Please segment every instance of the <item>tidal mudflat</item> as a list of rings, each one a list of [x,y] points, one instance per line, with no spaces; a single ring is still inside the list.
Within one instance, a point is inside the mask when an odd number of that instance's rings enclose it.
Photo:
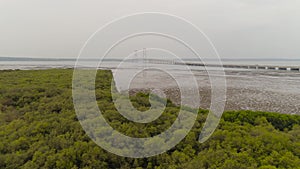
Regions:
[[[225,110],[249,110],[273,112],[288,114],[300,114],[300,72],[276,71],[254,70],[225,70],[226,85],[227,89]],[[145,90],[145,86],[158,88],[164,91],[169,99],[178,104],[180,104],[180,91],[174,79],[164,73],[157,71],[148,71],[146,74],[146,81],[144,73],[134,79],[131,88],[131,93],[135,93],[141,90]],[[208,109],[210,105],[211,85],[207,72],[198,70],[193,72],[197,80],[199,87],[199,91],[201,98],[200,104],[201,108]],[[183,71],[177,71],[176,73],[180,74],[181,79],[176,79],[178,80],[189,81],[189,76]],[[184,87],[189,88],[189,83],[185,83]],[[219,78],[221,77],[214,76],[210,78]]]

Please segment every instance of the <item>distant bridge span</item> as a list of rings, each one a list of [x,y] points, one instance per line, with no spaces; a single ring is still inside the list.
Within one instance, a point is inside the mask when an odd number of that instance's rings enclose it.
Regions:
[[[185,61],[187,62],[173,60],[161,59],[131,59],[131,62],[138,62],[155,64],[159,64],[178,65],[196,66],[205,67],[203,66],[210,67],[219,67],[228,68],[247,69],[266,70],[274,70],[289,71],[293,71],[300,72],[300,66],[279,66],[261,65],[251,65],[225,64],[220,65],[216,64],[207,64],[194,62],[190,61]]]

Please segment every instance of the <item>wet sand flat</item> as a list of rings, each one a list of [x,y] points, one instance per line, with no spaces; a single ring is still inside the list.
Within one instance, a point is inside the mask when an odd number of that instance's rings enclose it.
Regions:
[[[227,89],[225,110],[249,110],[273,112],[288,114],[300,114],[300,73],[298,72],[254,70],[225,70],[226,84]],[[147,87],[152,88],[158,88],[164,91],[169,99],[178,104],[180,104],[180,91],[173,79],[158,71],[147,71],[146,77],[141,75],[136,77],[132,82],[130,90],[130,94],[145,90]],[[199,91],[201,98],[200,102],[201,108],[208,109],[210,106],[211,88],[209,78],[206,72],[197,70],[198,71],[193,71],[199,85]],[[180,80],[188,80],[188,77],[185,72],[178,71],[177,73],[182,75]],[[218,78],[217,76],[212,78]],[[183,87],[188,87],[189,85]]]

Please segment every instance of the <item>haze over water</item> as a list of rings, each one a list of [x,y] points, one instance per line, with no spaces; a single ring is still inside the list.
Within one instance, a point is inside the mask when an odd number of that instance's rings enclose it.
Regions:
[[[19,60],[19,58],[12,60],[5,58],[1,58],[0,56],[0,68],[1,70],[6,69],[27,69],[38,68],[36,69],[51,68],[72,67],[76,64],[76,59],[53,59],[45,60],[41,59],[33,60],[28,59],[28,60],[25,59]],[[300,67],[300,59],[222,59],[222,64],[227,65],[225,64],[234,65],[255,65],[276,66],[285,66]],[[104,65],[108,67],[112,67],[116,66],[119,61],[120,60],[116,60],[117,62],[111,61],[105,61]],[[99,61],[95,59],[91,60],[87,59],[84,64],[87,66],[92,62]],[[208,64],[213,64],[217,62],[213,60],[209,60],[205,62]],[[187,60],[187,62],[196,62],[192,60],[191,60]]]

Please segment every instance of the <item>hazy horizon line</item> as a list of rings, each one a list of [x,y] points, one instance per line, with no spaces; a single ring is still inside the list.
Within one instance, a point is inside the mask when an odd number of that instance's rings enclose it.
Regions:
[[[23,60],[21,61],[30,60],[56,60],[75,61],[78,59],[76,58],[70,58],[66,57],[62,58],[56,57],[50,57],[46,58],[40,57],[30,57],[24,56],[26,57],[18,56],[0,56],[0,60],[2,61],[6,61],[1,59],[14,60]],[[300,58],[220,58],[221,60],[228,61],[234,61],[241,60],[245,61],[260,60],[267,60],[288,61],[299,61],[300,59]],[[109,59],[107,58],[103,60],[122,60],[122,58],[114,57]],[[83,58],[85,59],[80,59],[83,60],[97,60],[100,58]],[[197,60],[193,58],[185,57],[187,58],[182,58],[182,60]],[[208,60],[218,60],[216,59],[205,59]]]

